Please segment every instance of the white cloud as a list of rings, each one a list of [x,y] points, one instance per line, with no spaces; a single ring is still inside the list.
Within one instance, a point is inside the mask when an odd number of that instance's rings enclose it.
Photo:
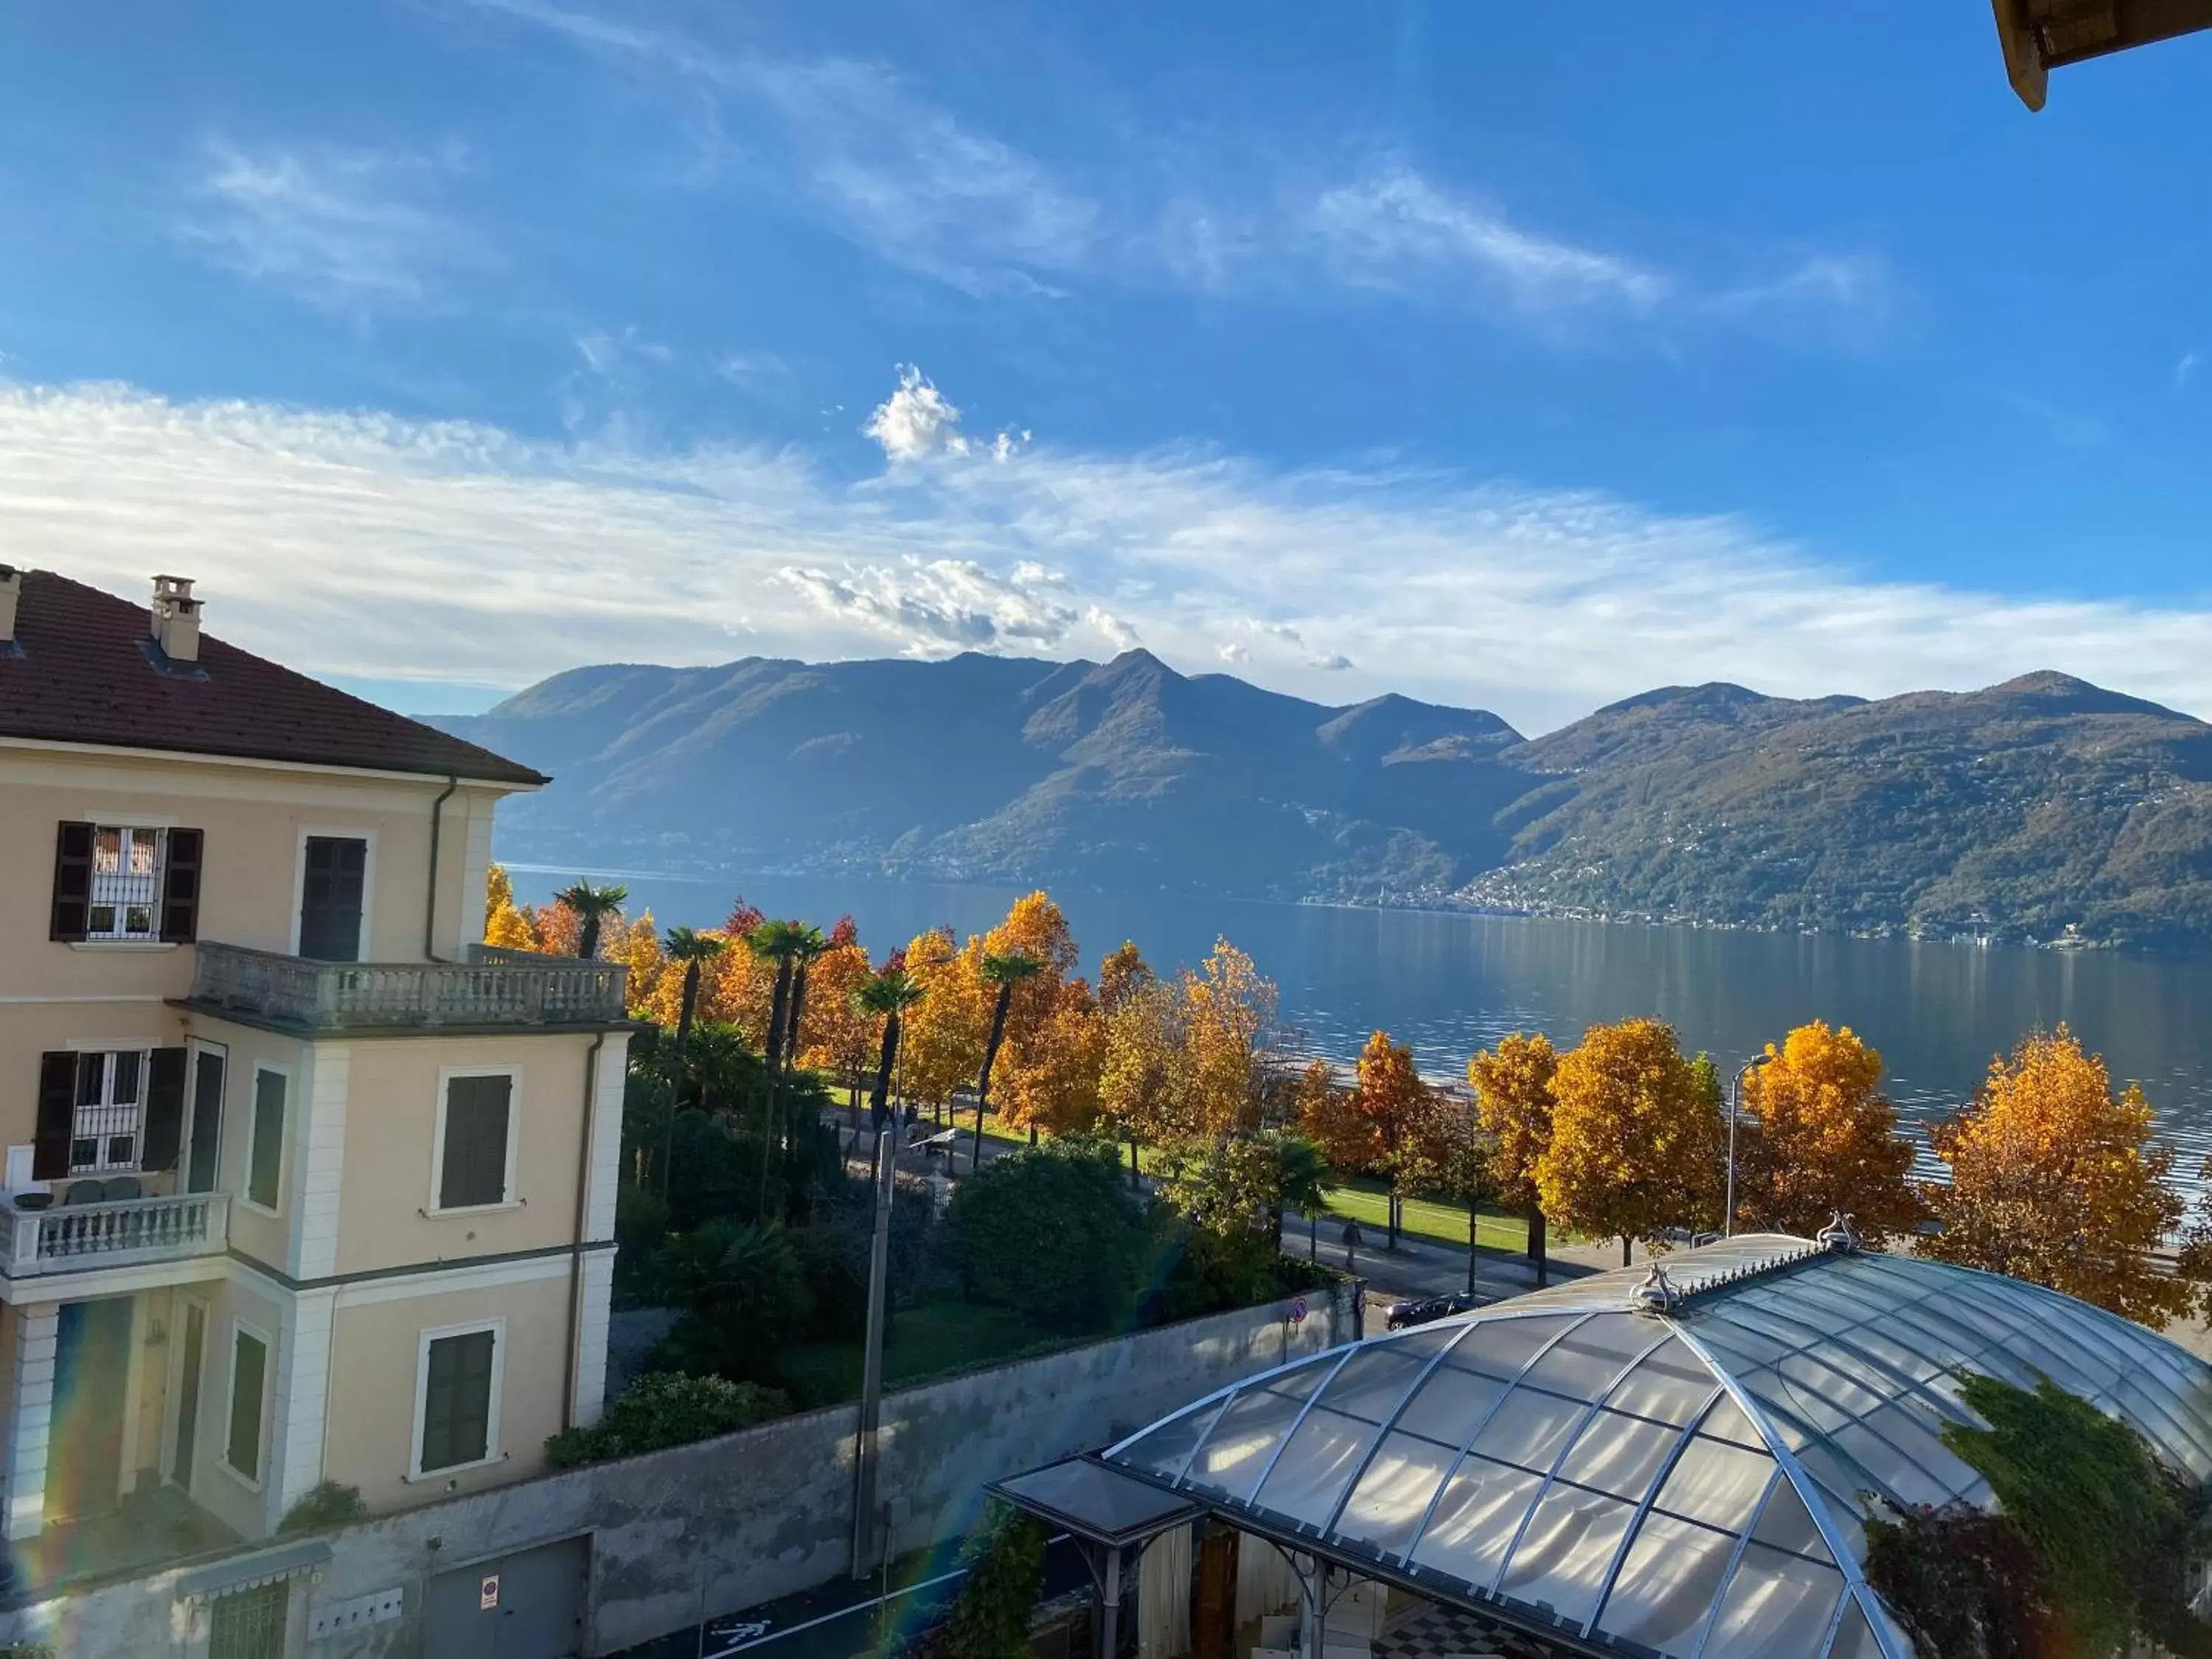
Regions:
[[[2199,361],[2198,354],[2192,349],[2185,353],[2178,362],[2172,374],[2172,390],[2178,394],[2185,390]]]
[[[1443,271],[1474,272],[1519,307],[1539,310],[1589,304],[1611,304],[1646,311],[1669,295],[1669,279],[1622,256],[1567,243],[1516,226],[1492,209],[1446,191],[1411,167],[1399,163],[1322,193],[1311,206],[1310,224],[1337,273],[1350,283],[1395,289]]]
[[[611,659],[707,662],[752,653],[817,658],[982,649],[1103,658],[1135,636],[1180,667],[1232,662],[1263,683],[1338,704],[1388,690],[1489,708],[1534,731],[1649,686],[1725,678],[1788,696],[1970,687],[2050,666],[2203,714],[2212,714],[2212,611],[2110,599],[2021,597],[1864,575],[1727,517],[1668,517],[1602,495],[1536,491],[1419,472],[1280,471],[1216,453],[1097,454],[1039,447],[1010,466],[971,453],[851,483],[789,452],[537,444],[487,427],[240,403],[177,404],[127,388],[0,389],[0,543],[19,558],[137,597],[155,568],[200,577],[211,632],[313,672],[374,678],[526,684],[564,666]]]
[[[860,430],[881,445],[887,457],[895,462],[914,460],[936,453],[966,454],[969,445],[958,429],[961,413],[916,367],[902,364],[898,370],[898,386],[884,402],[875,408]]]
[[[214,261],[252,280],[325,309],[348,312],[392,305],[416,306],[431,300],[441,280],[488,259],[482,240],[440,205],[440,193],[460,163],[457,155],[325,146],[249,148],[212,139],[201,154],[175,233]]]

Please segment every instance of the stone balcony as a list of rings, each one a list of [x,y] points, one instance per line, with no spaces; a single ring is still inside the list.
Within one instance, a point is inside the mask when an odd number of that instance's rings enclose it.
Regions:
[[[471,945],[464,963],[336,963],[318,961],[219,943],[198,945],[195,976],[185,1006],[221,1017],[303,1034],[376,1029],[482,1030],[610,1027],[625,1020],[625,969],[620,964]]]
[[[23,1194],[0,1194],[0,1274],[15,1280],[41,1275],[183,1261],[224,1254],[228,1244],[228,1196],[221,1193],[202,1193],[76,1204],[64,1202],[64,1191],[39,1207]]]

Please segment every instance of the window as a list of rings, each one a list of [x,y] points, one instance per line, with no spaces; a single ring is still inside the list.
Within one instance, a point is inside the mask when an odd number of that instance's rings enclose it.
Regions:
[[[445,1095],[441,1106],[434,1206],[445,1210],[498,1206],[509,1200],[512,1109],[515,1080],[512,1073],[450,1075],[444,1079]]]
[[[224,1456],[228,1468],[252,1483],[260,1480],[264,1395],[267,1372],[268,1346],[266,1340],[240,1322],[234,1325],[227,1443]]]
[[[359,961],[368,866],[368,842],[364,839],[308,835],[304,840],[298,954],[313,960]]]
[[[147,1049],[127,1049],[116,1051],[89,1051],[78,1054],[69,1164],[71,1175],[137,1168],[142,1114],[150,1055]]]
[[[248,1201],[272,1212],[278,1207],[288,1079],[283,1073],[263,1067],[256,1070],[254,1102],[246,1193]]]
[[[416,1475],[474,1466],[495,1458],[501,1329],[496,1323],[484,1327],[425,1333],[419,1364]]]
[[[185,942],[196,938],[203,837],[201,830],[65,821],[58,826],[50,938],[66,942]]]
[[[226,1594],[216,1599],[211,1610],[208,1659],[283,1659],[289,1620],[289,1580],[282,1579]]]

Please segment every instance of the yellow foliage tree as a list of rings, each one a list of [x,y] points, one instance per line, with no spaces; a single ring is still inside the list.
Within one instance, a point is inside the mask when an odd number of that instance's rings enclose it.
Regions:
[[[1333,1065],[1319,1058],[1310,1060],[1299,1074],[1295,1088],[1299,1130],[1316,1145],[1333,1170],[1348,1173],[1364,1172],[1373,1166],[1380,1151],[1373,1125],[1353,1109],[1353,1091],[1342,1085]]]
[[[1860,1237],[1877,1248],[1893,1235],[1910,1232],[1922,1212],[1908,1178],[1913,1158],[1912,1147],[1897,1134],[1895,1109],[1880,1089],[1883,1059],[1851,1030],[1816,1021],[1791,1030],[1780,1046],[1768,1045],[1766,1064],[1747,1073],[1743,1085],[1737,1165],[1737,1228],[1814,1235],[1839,1213],[1850,1216]]]
[[[1547,1215],[1578,1232],[1620,1237],[1625,1266],[1635,1238],[1654,1241],[1669,1226],[1694,1226],[1717,1218],[1723,1129],[1718,1109],[1681,1053],[1674,1030],[1655,1018],[1589,1027],[1580,1047],[1559,1059],[1550,1086],[1553,1101],[1551,1140],[1534,1166],[1537,1188]]]
[[[906,1097],[934,1109],[940,1121],[956,1091],[973,1085],[981,1064],[991,1012],[989,995],[979,975],[980,945],[969,952],[957,948],[949,930],[935,929],[916,936],[906,949],[906,967],[915,983],[923,988],[923,998],[902,1018],[902,1084]]]
[[[1948,1185],[1930,1185],[1924,1193],[1943,1230],[1920,1247],[1932,1256],[2029,1280],[2094,1303],[2156,1329],[2189,1306],[2193,1293],[2188,1282],[2156,1273],[2150,1254],[2181,1219],[2183,1202],[2167,1184],[2173,1154],[2152,1144],[2153,1110],[2133,1083],[2116,1098],[2102,1057],[2087,1054],[2063,1024],[2052,1032],[2029,1035],[2008,1058],[1996,1059],[1972,1106],[1930,1133],[1931,1147],[1951,1170]]]
[[[1274,983],[1260,974],[1249,956],[1221,938],[1198,971],[1186,969],[1178,979],[1181,1037],[1170,1091],[1179,1131],[1188,1138],[1217,1142],[1238,1130],[1255,1127],[1255,1067],[1260,1048],[1276,1012],[1278,993]]]
[[[1469,1061],[1467,1077],[1475,1094],[1477,1122],[1491,1144],[1491,1175],[1499,1202],[1524,1212],[1528,1230],[1528,1254],[1535,1265],[1539,1285],[1547,1282],[1547,1227],[1534,1172],[1551,1141],[1553,1109],[1552,1085],[1559,1055],[1547,1036],[1515,1033],[1500,1041],[1494,1048],[1479,1052]]]
[[[1138,1176],[1139,1144],[1163,1146],[1179,1132],[1173,1091],[1181,1042],[1181,1001],[1175,987],[1149,977],[1121,986],[1117,1000],[1104,1012],[1099,1084],[1099,1114],[1129,1146],[1133,1182]]]
[[[503,867],[495,862],[489,864],[487,877],[487,903],[483,939],[486,945],[502,949],[536,951],[544,947],[530,914],[515,904],[511,879]]]
[[[1127,941],[1101,959],[1097,999],[1102,1012],[1110,1018],[1132,995],[1157,981],[1157,975],[1145,961],[1133,941]]]
[[[666,968],[655,920],[648,908],[634,921],[618,925],[606,948],[611,957],[626,966],[625,994],[628,1014],[634,1018],[647,1018]]]
[[[831,946],[809,965],[807,995],[801,1012],[798,1065],[823,1073],[849,1091],[853,1106],[857,1109],[861,1090],[873,1079],[881,1038],[881,1021],[858,1005],[857,993],[876,975],[865,948],[855,941]]]
[[[1098,1117],[1106,1025],[1086,981],[1076,976],[1058,986],[1054,1006],[1002,1065],[1005,1084],[1000,1097],[1009,1121],[1016,1126],[1055,1134],[1076,1133],[1091,1129]]]
[[[1420,1158],[1422,1119],[1431,1105],[1431,1092],[1419,1075],[1409,1045],[1395,1042],[1385,1031],[1373,1031],[1357,1063],[1357,1080],[1348,1100],[1350,1118],[1363,1127],[1374,1152],[1370,1161],[1388,1179],[1387,1249],[1395,1250],[1401,1225],[1405,1176]]]

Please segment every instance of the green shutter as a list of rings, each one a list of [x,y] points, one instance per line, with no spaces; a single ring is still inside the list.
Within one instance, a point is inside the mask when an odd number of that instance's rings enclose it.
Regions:
[[[438,1203],[442,1209],[500,1203],[506,1199],[506,1175],[513,1079],[506,1075],[454,1078],[449,1080]]]
[[[232,1468],[251,1479],[258,1480],[263,1404],[267,1356],[266,1346],[259,1339],[241,1329],[234,1332],[229,1424],[226,1459]]]
[[[489,1427],[495,1333],[483,1331],[433,1340],[428,1347],[420,1466],[424,1473],[483,1460],[489,1452]]]
[[[247,1197],[253,1202],[272,1211],[278,1206],[287,1080],[282,1073],[261,1071],[256,1074],[255,1103],[247,1182]]]

